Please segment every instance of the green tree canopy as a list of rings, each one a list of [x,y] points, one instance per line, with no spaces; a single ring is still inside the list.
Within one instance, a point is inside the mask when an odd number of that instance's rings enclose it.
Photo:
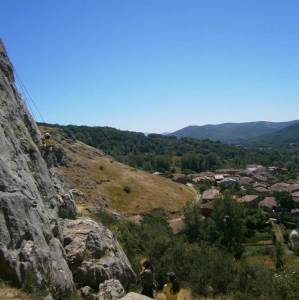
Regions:
[[[239,258],[243,252],[243,248],[242,243],[244,240],[246,231],[244,219],[244,211],[243,206],[235,202],[228,194],[222,199],[217,200],[214,207],[214,211],[212,214],[210,222],[208,223],[207,230],[208,238],[211,243],[218,244],[226,249],[235,256]]]

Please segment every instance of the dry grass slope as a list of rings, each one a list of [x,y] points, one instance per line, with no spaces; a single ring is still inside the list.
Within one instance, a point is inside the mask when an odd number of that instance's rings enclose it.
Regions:
[[[40,127],[42,132],[46,131],[51,132],[55,146],[63,148],[71,159],[71,164],[67,167],[59,167],[65,177],[68,188],[75,188],[80,190],[87,195],[87,202],[80,207],[84,209],[90,206],[99,206],[106,198],[110,209],[131,215],[144,213],[157,208],[163,209],[171,215],[176,216],[182,209],[188,201],[192,201],[196,196],[196,192],[191,188],[184,185],[175,183],[168,179],[153,175],[149,173],[136,169],[113,160],[113,158],[105,155],[98,150],[83,143],[69,139],[62,130],[55,128],[48,128]]]
[[[7,284],[3,282],[0,282],[0,300],[35,300],[39,299],[37,298],[31,294],[28,294],[16,288],[12,287]]]

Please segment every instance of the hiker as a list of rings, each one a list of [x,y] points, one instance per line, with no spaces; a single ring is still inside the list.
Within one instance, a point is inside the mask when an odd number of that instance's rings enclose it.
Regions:
[[[144,260],[142,263],[142,270],[140,274],[140,279],[142,286],[142,290],[141,294],[151,298],[154,298],[154,291],[155,287],[154,278],[154,273],[152,265],[150,261],[148,260]]]
[[[178,284],[177,279],[175,273],[171,272],[167,273],[167,282],[164,286],[163,288],[163,292],[166,298],[166,300],[178,300],[178,296],[180,289],[179,282]]]

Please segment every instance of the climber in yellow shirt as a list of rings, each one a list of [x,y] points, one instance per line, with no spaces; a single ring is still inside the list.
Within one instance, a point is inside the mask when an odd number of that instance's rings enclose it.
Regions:
[[[175,273],[171,272],[167,273],[167,282],[164,286],[163,288],[163,292],[166,298],[166,300],[178,300],[178,296],[180,289],[179,282],[178,284],[177,279]]]
[[[42,146],[44,149],[44,150],[48,151],[52,151],[53,149],[53,145],[50,133],[49,134],[48,132],[44,134],[42,138]]]

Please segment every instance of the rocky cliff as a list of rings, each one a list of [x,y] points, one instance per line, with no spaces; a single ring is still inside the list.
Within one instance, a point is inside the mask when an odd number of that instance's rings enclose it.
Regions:
[[[62,221],[59,217],[76,219],[76,211],[72,199],[65,195],[58,184],[53,182],[46,163],[39,150],[40,140],[40,134],[36,125],[16,89],[13,69],[1,40],[0,42],[0,277],[22,287],[27,287],[36,291],[42,291],[44,295],[51,295],[57,299],[64,297],[72,292],[75,288],[73,275],[68,264],[69,258],[66,254],[64,247],[65,240],[63,227],[66,221]],[[103,264],[106,269],[104,279],[115,276],[124,281],[134,278],[134,274],[124,254],[122,258],[115,260],[113,265]],[[103,251],[110,247],[104,247],[102,253],[97,253],[93,259],[94,264],[103,256],[113,259],[115,253],[122,253],[121,249],[110,253]],[[101,232],[102,224],[92,227],[93,236],[98,240],[92,243],[101,244]],[[105,239],[105,245],[110,242],[114,250],[120,248],[114,239],[107,241],[107,233]],[[73,242],[73,248],[82,247],[80,243]],[[72,238],[76,241],[76,230],[72,230]],[[79,254],[83,257],[87,254],[83,251]],[[71,268],[77,270],[72,263]],[[72,249],[77,253],[79,249]],[[84,283],[89,284],[87,278]],[[66,246],[70,247],[69,241]],[[118,270],[116,274],[113,270]]]
[[[35,287],[59,297],[71,292],[75,288],[71,272],[66,262],[63,248],[57,232],[57,218],[58,204],[56,198],[56,191],[53,185],[46,165],[40,153],[37,145],[40,139],[38,130],[34,122],[16,90],[12,65],[9,60],[2,42],[0,46],[0,183],[0,263],[1,277],[20,286]]]
[[[135,275],[125,254],[110,230],[90,219],[84,218],[79,218],[75,220],[65,220],[63,228],[64,245],[65,247],[67,260],[73,274],[75,280],[79,286],[85,286],[87,285],[97,289],[100,283],[112,278],[117,278],[124,286],[128,286],[135,281]]]

